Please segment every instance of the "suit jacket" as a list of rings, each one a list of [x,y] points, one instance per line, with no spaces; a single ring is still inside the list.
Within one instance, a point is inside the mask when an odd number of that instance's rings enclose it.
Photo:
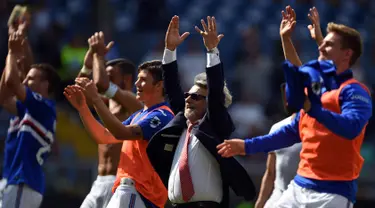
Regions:
[[[224,74],[222,64],[206,68],[208,87],[207,106],[206,114],[197,126],[196,124],[191,131],[214,157],[219,164],[223,183],[223,199],[220,207],[229,207],[229,186],[239,196],[243,197],[247,200],[253,200],[256,194],[254,184],[244,168],[235,158],[222,158],[217,152],[216,146],[228,138],[235,129],[231,118],[224,104],[225,97],[223,92],[224,84]],[[177,67],[177,61],[163,65],[163,70],[164,88],[168,99],[172,109],[176,115],[173,120],[153,136],[149,142],[147,149],[147,153],[151,163],[162,180],[166,187],[168,187],[168,182],[175,151],[182,134],[187,127],[187,120],[184,115],[185,101],[183,92],[180,83]]]

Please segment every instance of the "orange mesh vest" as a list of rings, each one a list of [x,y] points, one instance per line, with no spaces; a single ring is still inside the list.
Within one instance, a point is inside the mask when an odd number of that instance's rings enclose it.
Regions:
[[[116,180],[112,189],[113,193],[120,184],[121,178],[130,178],[135,181],[135,186],[137,191],[154,204],[159,207],[164,207],[165,204],[168,198],[168,192],[156,171],[154,169],[148,158],[146,151],[146,148],[149,142],[141,139],[139,140],[126,140],[123,142],[122,149],[118,166]],[[166,106],[161,106],[154,109],[146,114],[141,118],[137,121],[140,121],[147,117],[147,115],[156,110],[161,109],[167,110],[173,114],[172,110]],[[132,120],[131,124],[135,124],[132,122],[138,117],[140,113],[138,113]]]
[[[300,161],[297,173],[302,176],[308,178],[320,180],[327,180],[348,181],[356,179],[359,176],[364,160],[360,154],[360,148],[362,144],[367,124],[364,127],[359,135],[352,140],[347,139],[333,133],[314,118],[311,117],[301,109],[300,113],[299,132],[302,143],[302,149],[300,155]],[[354,79],[349,79],[340,85],[339,89],[334,90],[324,93],[321,98],[323,108],[339,114],[341,113],[341,109],[339,101],[339,96],[341,91],[346,85],[354,83],[359,83],[370,95],[370,91],[361,83]]]

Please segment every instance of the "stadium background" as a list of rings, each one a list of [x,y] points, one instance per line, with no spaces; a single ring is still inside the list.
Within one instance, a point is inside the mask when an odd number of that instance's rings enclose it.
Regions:
[[[32,13],[32,23],[29,29],[29,39],[32,45],[35,62],[47,62],[56,67],[63,79],[58,98],[58,114],[57,139],[51,156],[45,166],[47,181],[47,193],[42,207],[78,207],[90,189],[92,181],[96,178],[97,164],[97,147],[84,131],[76,111],[63,99],[61,91],[66,84],[71,82],[80,70],[87,47],[86,39],[96,31],[105,31],[106,41],[115,40],[115,46],[107,56],[107,59],[125,57],[137,64],[149,59],[161,59],[164,46],[164,35],[170,19],[174,14],[179,15],[181,20],[180,30],[193,33],[178,50],[178,59],[184,88],[191,86],[194,75],[204,70],[206,58],[201,38],[195,33],[193,26],[199,24],[199,20],[209,14],[217,18],[219,31],[226,35],[219,46],[227,80],[234,97],[234,102],[230,110],[237,127],[234,136],[247,137],[267,133],[271,125],[284,117],[279,89],[284,77],[280,68],[283,57],[278,28],[281,18],[280,11],[289,3],[297,13],[297,23],[293,39],[298,52],[303,62],[316,58],[318,54],[316,43],[310,38],[307,26],[309,22],[307,15],[309,7],[316,6],[319,10],[323,32],[328,21],[346,24],[359,30],[364,40],[364,53],[360,61],[353,67],[356,78],[366,83],[373,91],[375,87],[375,35],[374,37],[375,0],[296,0],[292,1],[282,0],[94,0],[0,0],[0,62],[3,67],[7,51],[7,20],[15,3],[28,5]],[[373,122],[370,122],[362,149],[365,162],[359,181],[358,201],[355,207],[375,207],[375,130]],[[265,167],[266,153],[249,157],[244,163],[259,189]],[[0,115],[0,138],[5,138],[8,125],[9,114],[1,110]],[[240,205],[241,201],[233,196],[231,207],[252,207],[248,204]]]

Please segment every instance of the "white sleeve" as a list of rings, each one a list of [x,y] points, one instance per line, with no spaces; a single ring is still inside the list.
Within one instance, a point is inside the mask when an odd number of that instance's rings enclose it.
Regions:
[[[174,61],[176,61],[177,57],[176,59],[176,48],[174,51],[168,50],[170,49],[165,48],[162,61],[162,64],[168,64]]]
[[[215,47],[215,48],[208,52],[207,55],[207,68],[220,64],[221,60],[220,62],[219,50]]]

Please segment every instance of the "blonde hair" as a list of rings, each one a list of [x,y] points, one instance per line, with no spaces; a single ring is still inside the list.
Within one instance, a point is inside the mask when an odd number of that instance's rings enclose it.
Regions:
[[[341,45],[343,49],[351,49],[353,52],[352,56],[349,63],[349,66],[352,66],[362,54],[362,48],[363,48],[362,44],[362,40],[359,32],[353,28],[347,26],[342,24],[338,24],[331,22],[327,24],[327,33],[332,32],[334,32],[341,36]]]
[[[207,76],[205,72],[204,72],[195,76],[194,81],[194,85],[196,85],[203,88],[207,89]],[[232,96],[229,90],[225,81],[224,82],[224,86],[223,91],[225,98],[224,102],[224,106],[228,108],[232,103]]]

